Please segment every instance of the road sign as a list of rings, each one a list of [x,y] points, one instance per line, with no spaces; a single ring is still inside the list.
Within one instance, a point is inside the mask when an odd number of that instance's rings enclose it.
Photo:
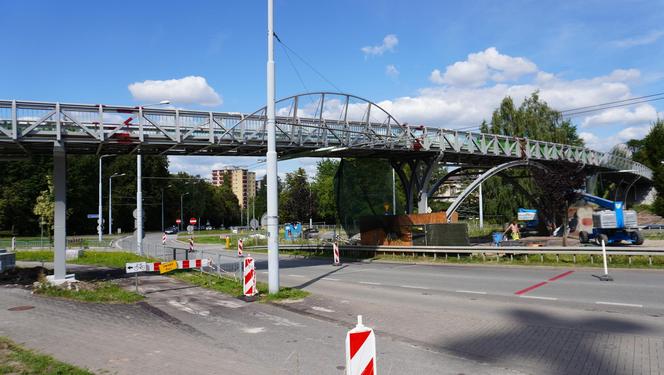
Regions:
[[[189,223],[192,225],[196,225],[197,223],[197,219],[195,218],[190,218]]]
[[[168,262],[164,262],[159,265],[160,274],[166,273],[174,270],[178,268],[178,264],[177,261],[172,261]]]
[[[146,272],[147,268],[146,262],[136,262],[134,263],[126,263],[126,273],[131,273]]]
[[[176,224],[180,225],[178,224],[181,224],[181,220],[180,219],[176,219],[175,223],[176,221]]]
[[[258,229],[259,225],[259,221],[257,219],[253,218],[250,222],[250,227],[255,230]]]
[[[188,225],[186,229],[187,229],[188,234],[193,234],[194,229],[193,225]]]
[[[91,214],[87,214],[87,218],[90,219],[97,219],[99,218],[99,214],[98,213],[95,213]]]

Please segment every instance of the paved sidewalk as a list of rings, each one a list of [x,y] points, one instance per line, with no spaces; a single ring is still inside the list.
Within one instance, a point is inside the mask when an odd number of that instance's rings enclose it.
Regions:
[[[347,324],[292,311],[268,304],[249,303],[161,276],[141,277],[142,290],[148,297],[146,302],[133,305],[106,305],[74,302],[37,296],[22,288],[0,287],[0,335],[7,336],[18,342],[52,355],[61,360],[99,372],[107,371],[119,374],[209,374],[213,373],[244,374],[342,374],[344,370],[344,342]],[[381,373],[390,374],[419,373],[455,374],[516,374],[514,371],[426,348],[392,337],[378,335],[378,363]],[[8,311],[12,306],[35,306],[27,311]],[[364,324],[373,325],[369,318]]]

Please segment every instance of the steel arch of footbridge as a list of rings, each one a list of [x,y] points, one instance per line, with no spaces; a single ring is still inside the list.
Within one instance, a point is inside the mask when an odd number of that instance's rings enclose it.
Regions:
[[[451,204],[446,211],[446,217],[448,218],[448,222],[451,221],[452,215],[469,195],[482,183],[491,177],[505,170],[517,167],[535,167],[546,171],[550,170],[547,167],[540,163],[527,160],[517,160],[501,164],[490,169],[483,173],[464,189],[464,190]]]
[[[532,160],[544,163],[566,163],[602,170],[626,170],[650,180],[653,174],[647,167],[626,158],[585,148],[521,138],[402,124],[380,105],[354,95],[329,92],[318,92],[297,95],[277,101],[277,145],[280,157],[313,156],[330,157],[370,157],[396,159],[431,157],[442,153],[442,160],[471,165],[494,165],[513,160]],[[55,142],[61,142],[68,153],[88,154],[137,152],[142,154],[255,156],[264,154],[266,147],[265,115],[264,108],[250,114],[95,104],[80,104],[5,100],[0,102],[0,157],[24,156],[28,154],[51,154]]]

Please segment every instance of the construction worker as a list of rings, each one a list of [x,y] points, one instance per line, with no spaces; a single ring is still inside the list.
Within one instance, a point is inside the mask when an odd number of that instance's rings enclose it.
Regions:
[[[520,238],[520,232],[519,227],[515,219],[510,224],[507,229],[504,233],[505,236],[508,232],[512,232],[511,233],[512,240],[519,240]]]

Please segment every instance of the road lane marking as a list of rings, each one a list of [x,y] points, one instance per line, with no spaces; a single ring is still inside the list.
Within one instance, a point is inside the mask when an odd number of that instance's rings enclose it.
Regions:
[[[528,287],[515,292],[514,294],[517,295],[522,295],[547,284],[547,283],[555,281],[565,277],[568,276],[574,272],[575,271],[567,271],[563,273],[555,276],[545,281],[532,285]]]
[[[517,295],[521,295],[538,288],[547,284],[547,282],[545,281],[533,285],[523,289],[516,292],[514,293]]]
[[[637,307],[642,308],[643,306],[644,305],[636,304],[623,303],[613,302],[609,302],[597,301],[596,304],[603,305],[623,306],[628,307]]]
[[[360,281],[359,283],[361,284],[370,285],[381,285],[381,283],[371,282]]]
[[[330,313],[334,313],[336,311],[322,307],[316,306],[312,306],[312,309],[316,311],[318,311]]]
[[[557,280],[565,277],[568,276],[574,272],[575,271],[572,270],[568,271],[553,277],[547,280],[550,282],[555,281]]]
[[[261,274],[268,274],[268,271],[260,271]]]
[[[487,293],[482,291],[478,291],[462,290],[456,290],[455,292],[459,293],[463,293],[476,294],[486,295]]]
[[[327,277],[324,277],[323,280],[334,281],[340,281],[340,279],[331,278]]]
[[[557,298],[551,297],[537,296],[522,295],[518,296],[521,298],[538,299],[543,300],[547,300],[554,301],[559,299]]]
[[[401,288],[418,289],[429,290],[429,288],[425,287],[418,286],[406,285],[400,285]]]
[[[299,278],[305,278],[305,276],[301,275],[290,274],[286,276],[292,277]]]

